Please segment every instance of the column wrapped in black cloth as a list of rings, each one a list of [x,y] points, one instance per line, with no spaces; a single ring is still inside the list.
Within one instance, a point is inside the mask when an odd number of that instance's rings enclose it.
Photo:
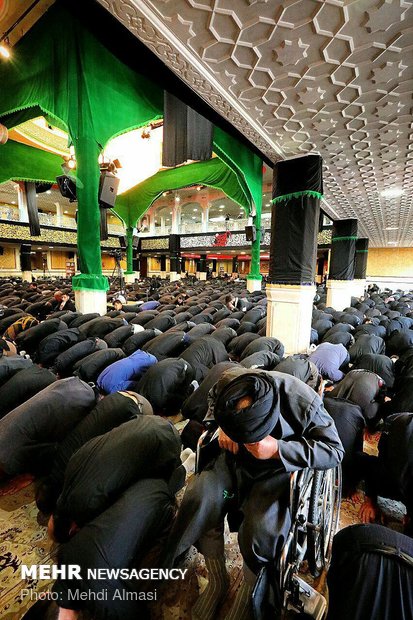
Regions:
[[[39,236],[41,235],[39,219],[36,196],[36,184],[33,182],[25,182],[25,186],[27,205],[28,215],[30,234],[32,236]]]
[[[213,124],[169,92],[164,91],[164,113],[162,166],[174,167],[188,160],[197,160],[202,161],[211,159],[212,155]]]
[[[170,266],[170,271],[172,272],[181,273],[180,248],[180,236],[176,234],[171,234],[169,237]]]
[[[369,240],[369,238],[360,238],[356,240],[355,261],[355,270],[354,279],[365,279],[367,266]]]
[[[318,226],[320,210],[319,202],[323,191],[322,168],[322,158],[317,155],[309,155],[300,158],[278,162],[274,168],[272,221],[269,278],[270,283],[289,284],[309,284],[314,283],[316,259]]]
[[[355,276],[355,254],[357,235],[357,219],[345,219],[334,221],[332,236],[332,243],[329,278],[333,280],[353,280]]]

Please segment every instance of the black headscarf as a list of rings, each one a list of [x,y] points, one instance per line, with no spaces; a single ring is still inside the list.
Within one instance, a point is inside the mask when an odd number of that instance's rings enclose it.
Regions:
[[[264,375],[247,373],[236,378],[232,381],[220,392],[215,403],[214,414],[216,420],[224,432],[234,441],[241,444],[258,442],[270,434],[276,425],[279,417],[279,410],[276,406],[277,398],[273,385]],[[251,396],[254,403],[248,408],[237,410],[236,405],[241,398]]]

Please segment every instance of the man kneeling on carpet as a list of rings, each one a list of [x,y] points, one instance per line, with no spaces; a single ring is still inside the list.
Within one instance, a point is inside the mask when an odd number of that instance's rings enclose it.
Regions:
[[[235,508],[242,513],[238,540],[244,563],[244,581],[226,620],[245,620],[252,617],[251,596],[256,577],[264,564],[274,571],[290,525],[289,502],[290,472],[306,468],[329,469],[340,463],[344,452],[333,421],[326,411],[320,398],[311,388],[298,379],[283,373],[235,368],[226,370],[209,394],[210,408],[207,417],[212,414],[220,428],[219,435],[220,454],[190,481],[166,546],[163,565],[171,567],[176,559],[194,543],[205,557],[209,575],[209,584],[192,608],[192,619],[213,620],[228,591],[229,580],[226,570],[224,551],[224,517]]]

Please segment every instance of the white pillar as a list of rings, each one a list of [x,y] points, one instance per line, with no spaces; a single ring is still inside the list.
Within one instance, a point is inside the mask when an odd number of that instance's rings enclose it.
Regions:
[[[161,228],[161,235],[164,235],[166,232],[166,223],[165,216],[161,216],[160,218]]]
[[[23,182],[19,182],[17,191],[18,197],[19,221],[22,222],[29,222],[28,214],[27,199],[26,194],[25,187]]]
[[[75,275],[78,271],[78,265],[77,254],[78,253],[74,252],[74,263]]]
[[[63,212],[62,207],[59,202],[55,202],[56,210],[56,222],[57,226],[62,226],[63,216]]]
[[[23,282],[32,282],[33,280],[33,278],[32,271],[22,271],[22,278]]]
[[[135,272],[135,271],[132,273],[125,273],[124,275],[124,279],[126,284],[132,284],[134,283],[136,278],[139,279],[139,272]]]
[[[365,292],[366,284],[366,279],[354,279],[353,282],[352,292],[352,296],[360,298],[360,297],[364,296]]]
[[[204,232],[208,232],[209,218],[209,205],[204,205],[206,206],[202,206],[202,226],[201,231]]]
[[[181,231],[181,208],[179,204],[175,204],[172,211],[172,222],[171,233],[174,234],[179,234]]]
[[[150,217],[149,226],[149,231],[151,235],[155,235],[156,234],[155,217],[154,211],[152,211],[147,215]]]
[[[173,282],[181,279],[181,274],[176,273],[178,272],[172,272],[171,270],[170,275],[170,281]]]
[[[251,279],[247,277],[247,289],[250,293],[261,290],[261,286],[262,282],[261,280],[253,279]]]
[[[315,285],[290,285],[268,284],[266,288],[268,301],[267,308],[267,321],[266,336],[277,338],[284,344],[286,356],[297,353],[306,353],[309,347],[310,342],[313,302],[316,289]]]
[[[107,296],[106,291],[75,290],[75,303],[77,312],[80,312],[84,314],[89,313],[98,313],[103,316],[107,311]]]
[[[329,280],[327,282],[327,306],[333,308],[338,311],[342,311],[346,308],[351,306],[351,298],[353,294],[354,288],[353,280]]]
[[[14,248],[15,256],[15,267],[17,271],[21,271],[20,249],[19,247],[15,247],[17,248]]]
[[[207,273],[205,272],[197,272],[197,276],[200,281],[206,281],[207,279]]]

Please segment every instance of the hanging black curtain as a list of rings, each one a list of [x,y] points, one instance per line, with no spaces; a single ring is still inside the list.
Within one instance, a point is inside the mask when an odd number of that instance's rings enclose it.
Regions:
[[[173,95],[165,91],[164,94],[164,113],[162,166],[174,167],[188,160],[197,160],[202,161],[211,159],[212,155],[213,124]]]
[[[37,205],[36,186],[35,182],[25,182],[25,188],[27,204],[28,214],[30,233],[31,236],[41,236],[39,218]]]
[[[354,279],[366,279],[366,273],[368,253],[369,239],[367,238],[360,238],[356,240],[355,261],[355,270]]]
[[[336,280],[353,280],[355,272],[355,254],[357,235],[357,219],[346,219],[344,220],[335,220],[333,227],[329,279]]]
[[[273,185],[273,199],[271,233],[269,279],[270,283],[289,284],[309,284],[314,283],[317,248],[317,235],[319,226],[320,208],[320,200],[323,190],[322,167],[322,158],[317,155],[310,155],[300,158],[278,162],[274,168]]]
[[[202,272],[206,272],[207,270],[207,260],[206,255],[200,255],[199,264],[199,271]]]
[[[29,244],[22,244],[20,247],[20,256],[21,270],[24,271],[31,271],[31,245]]]
[[[180,246],[180,236],[177,234],[171,234],[169,237],[170,266],[170,272],[181,273],[181,269]]]
[[[103,240],[107,240],[108,238],[108,233],[107,214],[107,210],[102,208],[100,210],[100,239]]]
[[[160,258],[160,270],[161,272],[165,272],[166,270],[166,257],[165,255],[161,255]]]

